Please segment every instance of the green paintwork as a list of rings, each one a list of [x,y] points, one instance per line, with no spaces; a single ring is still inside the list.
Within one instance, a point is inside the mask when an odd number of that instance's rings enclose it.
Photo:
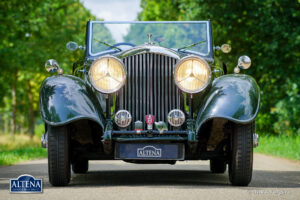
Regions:
[[[224,118],[237,123],[248,123],[254,120],[257,115],[259,108],[260,96],[259,92],[259,88],[255,80],[251,76],[238,74],[232,74],[228,75],[225,75],[215,79],[209,91],[206,95],[202,102],[203,102],[199,109],[196,121],[196,132],[199,131],[203,123],[210,119],[215,118]]]
[[[59,75],[46,78],[43,82],[40,89],[40,106],[41,114],[43,119],[47,124],[56,126],[58,125],[62,125],[81,119],[87,119],[92,120],[96,122],[104,129],[105,121],[102,109],[98,100],[91,88],[81,79],[77,77],[69,75]]]

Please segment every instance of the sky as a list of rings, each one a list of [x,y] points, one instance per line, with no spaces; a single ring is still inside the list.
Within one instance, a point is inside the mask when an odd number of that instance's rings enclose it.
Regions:
[[[92,14],[99,18],[101,18],[105,21],[132,21],[136,20],[138,14],[141,10],[140,5],[140,0],[81,0],[86,8],[90,10]],[[116,26],[114,26],[114,31],[111,31],[113,36],[114,37],[116,41],[122,41],[122,35],[126,35],[129,25],[123,25],[117,27],[118,31],[117,29],[116,31]],[[108,27],[109,29],[112,27]]]

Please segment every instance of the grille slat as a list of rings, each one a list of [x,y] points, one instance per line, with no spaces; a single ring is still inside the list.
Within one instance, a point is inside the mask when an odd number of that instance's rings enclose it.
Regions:
[[[153,86],[154,90],[154,94],[157,94],[158,93],[157,86],[159,84],[155,84],[157,83],[157,55],[154,55],[154,64],[153,62],[154,68],[153,66],[154,70],[153,68],[154,74],[153,72],[154,76],[153,75],[154,82]],[[158,113],[157,110],[158,110],[157,107],[157,96],[159,95],[155,95],[154,98],[154,113]]]
[[[149,54],[146,54],[146,66],[145,64],[147,73],[146,78],[147,82],[146,83],[147,92],[146,95],[146,113],[149,113],[150,115],[150,108],[149,110],[150,104],[150,100],[151,99],[147,98],[148,94],[149,96],[151,95],[150,92],[150,76],[149,78],[150,74],[149,59]]]
[[[164,114],[165,118],[166,122],[167,120],[168,108],[169,104],[168,106],[168,97],[169,99],[168,92],[169,88],[168,79],[169,78],[168,71],[168,57],[165,57],[164,60],[165,60],[164,62],[166,67],[164,67],[164,72],[165,90],[166,96],[164,96],[165,106]]]
[[[128,92],[128,99],[127,97],[128,110],[130,110],[131,112],[132,115],[131,107],[131,88],[132,90],[131,81],[132,77],[131,72],[131,67],[132,67],[130,63],[130,57],[128,57],[127,65],[128,67],[128,88],[127,86]]]
[[[123,91],[124,95],[124,109],[128,109],[128,105],[127,104],[128,100],[128,96],[127,91],[128,93],[127,89],[128,90],[127,88],[128,82],[128,66],[127,68],[128,64],[128,60],[126,59],[124,63],[125,65],[125,69],[127,73],[126,86],[127,87],[122,87],[125,89],[123,89],[124,93]],[[121,106],[120,109],[122,108]]]
[[[132,114],[133,122],[138,120],[142,121],[144,124],[144,129],[146,129],[145,119],[145,115],[152,114],[155,116],[155,121],[163,121],[167,123],[167,115],[170,110],[175,108],[180,109],[180,92],[174,84],[174,76],[173,78],[174,67],[177,61],[176,59],[168,56],[150,53],[141,54],[130,56],[123,58],[123,62],[127,73],[127,80],[125,85],[120,92],[117,101],[119,109],[126,109]],[[134,122],[130,128],[134,129]]]
[[[161,80],[161,85],[162,91],[161,95],[160,99],[161,97],[161,102],[160,102],[162,106],[161,113],[162,121],[165,121],[164,116],[165,116],[164,113],[165,107],[164,102],[165,104],[164,100],[165,88],[164,80],[165,78],[164,71],[165,63],[164,65],[164,60],[162,57],[161,61],[162,61],[161,69],[161,73],[160,75],[161,77],[160,82]]]
[[[160,98],[162,93],[161,92],[160,74],[161,64],[160,59],[160,55],[157,55],[158,65],[158,70],[157,74],[158,80],[157,79],[158,85],[158,94],[157,96],[158,102],[161,102],[161,99]],[[161,103],[158,103],[158,115],[161,116],[161,110],[162,106]]]
[[[139,73],[139,83],[137,86],[138,87],[140,88],[140,94],[139,92],[140,97],[139,95],[140,101],[139,113],[139,118],[140,120],[143,116],[143,104],[144,106],[143,101],[143,84],[141,84],[140,83],[142,83],[143,79],[143,68],[141,69],[137,68]],[[142,55],[138,55],[139,61],[139,66],[142,66]]]
[[[147,55],[143,54],[143,65],[138,67],[141,67],[143,70],[143,88],[144,92],[143,99],[143,116],[145,116],[147,104],[146,99],[147,99],[146,96],[147,89],[146,82],[147,79],[145,78],[147,77],[146,74],[146,56]],[[145,117],[142,117],[141,119],[142,123],[144,120],[143,118]]]
[[[169,87],[168,96],[169,102],[168,100],[169,110],[173,109],[172,108],[172,96],[171,92],[172,86],[172,76],[173,78],[172,71],[172,67],[173,67],[172,63],[172,59],[170,58],[168,58],[168,68],[169,72],[168,70],[169,78]]]

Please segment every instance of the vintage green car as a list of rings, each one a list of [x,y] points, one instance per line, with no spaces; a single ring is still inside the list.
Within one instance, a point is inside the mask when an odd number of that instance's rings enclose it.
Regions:
[[[228,163],[229,179],[233,185],[246,186],[251,182],[253,159],[253,147],[258,146],[258,137],[255,133],[255,119],[259,110],[260,94],[258,85],[252,77],[244,74],[239,74],[240,70],[249,68],[252,62],[248,56],[241,56],[233,74],[227,74],[226,64],[220,67],[214,63],[214,52],[220,50],[227,54],[231,49],[230,45],[214,46],[210,21],[121,22],[88,21],[86,29],[86,43],[83,47],[74,42],[69,42],[66,47],[71,50],[82,49],[85,54],[84,58],[78,58],[78,62],[74,63],[72,75],[66,75],[55,60],[47,60],[45,67],[48,72],[58,73],[45,79],[40,87],[40,111],[45,124],[45,133],[42,137],[42,146],[48,149],[49,182],[54,186],[62,186],[70,183],[71,167],[74,173],[84,173],[88,171],[88,160],[121,160],[133,163],[153,164],[157,163],[174,164],[178,161],[189,160],[210,160],[211,173],[224,173]]]

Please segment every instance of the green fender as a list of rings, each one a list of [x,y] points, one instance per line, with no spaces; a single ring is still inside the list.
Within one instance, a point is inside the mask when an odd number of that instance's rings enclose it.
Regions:
[[[215,118],[220,118],[227,119],[236,123],[241,123],[245,124],[250,122],[254,120],[257,115],[259,108],[260,99],[260,95],[259,88],[256,82],[251,76],[239,74],[232,74],[228,75],[225,75],[215,79],[213,83],[211,88],[203,100],[203,104],[201,105],[197,116],[196,123],[196,131],[198,132],[203,124],[208,120]]]
[[[90,86],[86,84],[83,80],[77,77],[69,75],[58,75],[56,76],[52,76],[45,79],[42,84],[39,92],[40,94],[40,110],[42,118],[46,124],[55,126],[67,124],[77,120],[84,119],[88,119],[97,122],[103,129],[105,122],[102,109],[98,100]]]

